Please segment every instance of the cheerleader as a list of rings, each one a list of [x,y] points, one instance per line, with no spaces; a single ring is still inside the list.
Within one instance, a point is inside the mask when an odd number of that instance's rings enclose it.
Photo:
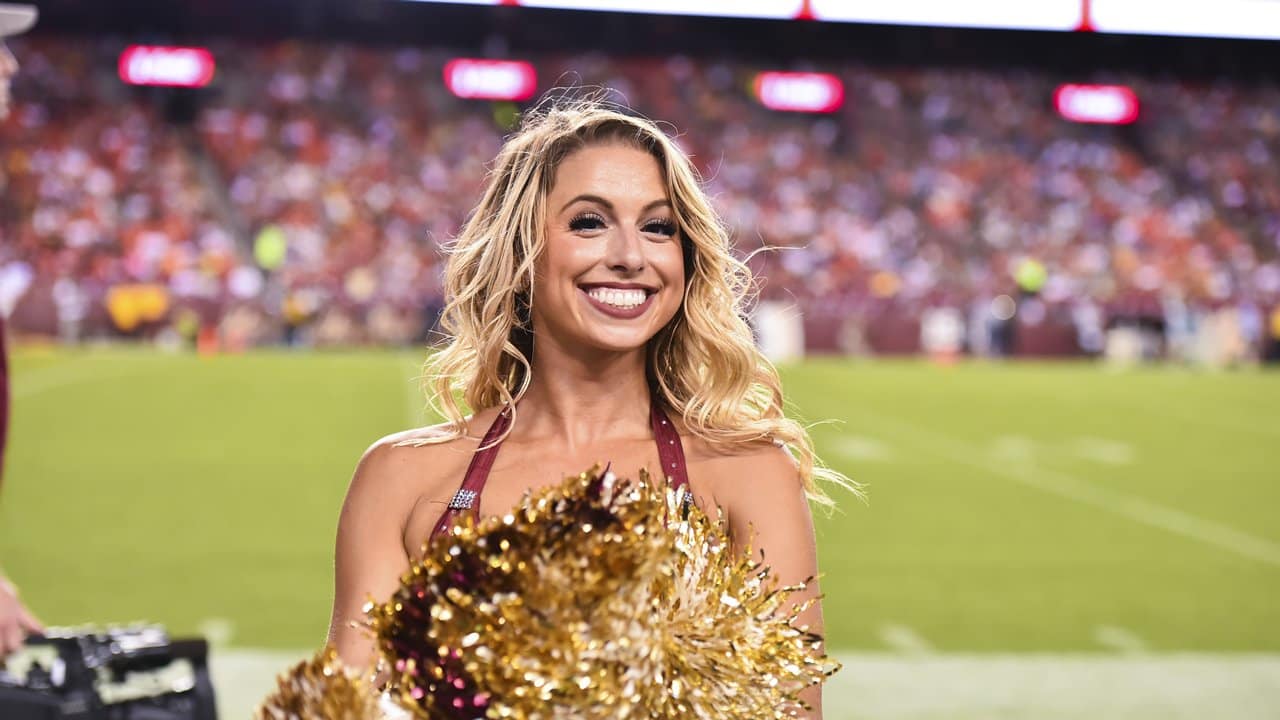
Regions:
[[[353,626],[367,597],[386,598],[429,537],[446,530],[462,513],[483,517],[506,513],[529,489],[551,485],[598,462],[610,462],[618,474],[634,477],[641,467],[681,489],[702,508],[723,508],[734,543],[763,551],[778,580],[791,585],[818,575],[810,502],[831,503],[815,481],[848,481],[817,463],[806,429],[786,415],[778,374],[756,347],[744,316],[749,270],[731,254],[728,235],[701,187],[689,158],[656,124],[594,99],[551,102],[531,113],[500,150],[483,197],[449,250],[446,274],[447,306],[441,319],[450,343],[427,362],[426,385],[444,424],[394,433],[375,442],[359,461],[340,515],[336,551],[336,589],[329,640],[348,665],[367,666],[374,652],[370,638]],[[814,602],[798,621],[822,633],[821,606]],[[813,687],[802,697],[821,718],[820,689]],[[815,580],[792,601],[802,602],[820,593]]]

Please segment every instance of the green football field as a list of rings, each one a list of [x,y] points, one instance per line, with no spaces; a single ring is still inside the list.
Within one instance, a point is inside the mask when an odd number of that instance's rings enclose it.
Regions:
[[[828,718],[1161,717],[1201,717],[1280,718],[1280,588],[1280,373],[1252,370],[1215,374],[1170,367],[1116,372],[1091,364],[966,364],[943,368],[922,362],[860,362],[832,359],[783,367],[785,388],[797,414],[812,423],[821,456],[868,487],[869,503],[836,491],[839,510],[818,516],[829,645],[847,664],[828,692]],[[220,692],[274,671],[281,660],[322,643],[329,615],[332,545],[337,511],[354,463],[372,440],[424,420],[415,386],[416,356],[391,353],[326,354],[276,352],[206,358],[136,349],[64,350],[26,346],[12,353],[13,430],[0,505],[0,561],[44,621],[56,624],[161,621],[176,633],[212,634],[226,657],[260,663],[221,669]]]

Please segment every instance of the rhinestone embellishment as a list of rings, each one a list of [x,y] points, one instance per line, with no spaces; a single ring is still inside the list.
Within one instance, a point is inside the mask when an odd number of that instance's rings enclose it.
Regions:
[[[467,509],[471,508],[477,497],[477,492],[469,489],[458,489],[448,505],[449,509]]]

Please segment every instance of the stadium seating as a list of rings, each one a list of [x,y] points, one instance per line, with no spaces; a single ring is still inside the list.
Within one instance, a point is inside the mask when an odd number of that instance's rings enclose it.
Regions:
[[[1114,325],[1151,329],[1156,354],[1185,347],[1189,334],[1226,311],[1244,349],[1261,350],[1280,295],[1280,86],[1218,84],[1207,86],[1138,77],[1120,78],[1140,96],[1144,112],[1136,127],[1074,125],[1056,116],[1049,98],[1060,79],[1043,72],[830,67],[846,84],[846,104],[829,116],[776,113],[760,106],[743,90],[763,67],[740,61],[684,58],[611,59],[593,55],[534,57],[544,86],[573,82],[606,86],[647,115],[671,123],[696,161],[741,253],[781,248],[752,256],[767,299],[793,299],[803,310],[810,351],[918,352],[923,317],[941,307],[964,318],[964,347],[975,352],[1033,354],[1101,352],[1100,334]],[[515,107],[454,98],[440,82],[444,53],[296,43],[223,45],[216,84],[204,92],[193,127],[165,120],[162,95],[125,88],[113,77],[115,46],[41,40],[16,44],[25,67],[16,87],[17,111],[0,129],[5,191],[0,204],[0,301],[14,305],[15,329],[78,338],[134,336],[195,344],[203,335],[233,348],[279,341],[320,345],[401,344],[426,340],[441,306],[442,246],[457,230],[476,199]],[[166,300],[159,312],[143,312],[113,288],[159,288]],[[1003,319],[993,308],[1011,299],[1017,316]]]

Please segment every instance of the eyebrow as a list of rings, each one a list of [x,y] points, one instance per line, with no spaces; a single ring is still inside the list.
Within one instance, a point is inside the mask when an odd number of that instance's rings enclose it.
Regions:
[[[614,205],[604,198],[596,195],[588,194],[581,194],[573,198],[562,207],[560,212],[562,212],[576,202],[583,201],[595,203],[603,206],[610,210],[614,210]],[[641,210],[642,213],[647,212],[659,206],[671,206],[671,202],[666,199],[658,199],[646,204]]]

